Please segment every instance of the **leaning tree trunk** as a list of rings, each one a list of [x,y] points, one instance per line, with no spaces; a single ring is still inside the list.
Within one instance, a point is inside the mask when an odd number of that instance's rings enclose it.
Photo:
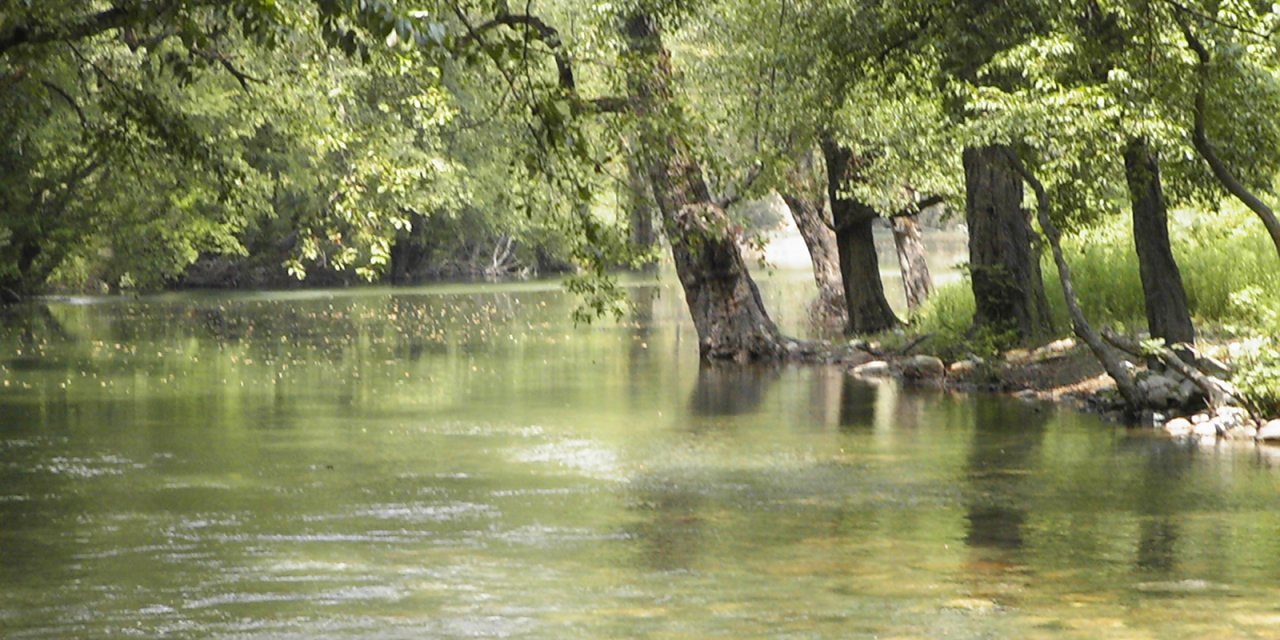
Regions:
[[[922,232],[917,215],[901,215],[892,218],[893,233],[908,309],[914,311],[922,306],[932,292],[933,286],[930,272],[926,260],[926,253],[922,238]]]
[[[1162,190],[1158,161],[1144,138],[1137,138],[1129,142],[1124,152],[1125,169],[1132,207],[1134,240],[1138,257],[1148,325],[1151,336],[1163,339],[1169,345],[1195,342],[1195,331],[1189,313],[1186,295],[1178,266],[1172,253],[1168,231],[1167,209]]]
[[[1031,243],[1030,228],[1022,209],[1023,181],[1005,155],[1013,152],[1005,145],[991,145],[977,148],[966,148],[963,153],[966,188],[966,219],[969,235],[970,271],[975,303],[975,326],[991,328],[1001,332],[1012,332],[1019,341],[1038,335],[1046,328],[1038,309],[1037,290],[1043,291],[1043,281],[1037,281],[1039,273]]]
[[[1144,398],[1135,381],[1119,357],[1107,347],[1101,334],[1092,327],[1079,304],[1067,260],[1061,245],[1061,233],[1052,221],[1050,200],[1046,189],[1036,176],[1021,161],[1011,148],[1001,147],[1006,166],[1031,185],[1036,197],[1038,220],[1050,247],[1062,287],[1063,295],[1074,333],[1083,340],[1107,373],[1116,383],[1117,389],[1130,409],[1135,411],[1144,405]]]
[[[723,209],[713,202],[700,167],[674,123],[680,119],[679,108],[672,97],[670,56],[662,44],[655,19],[643,12],[628,16],[624,25],[629,42],[628,83],[632,101],[641,124],[640,150],[671,249],[675,266],[699,339],[700,356],[705,360],[731,359],[741,361],[780,358],[786,353],[785,341],[768,315],[730,229],[731,223]]]
[[[829,138],[824,138],[821,144],[827,170],[828,195],[831,207],[848,317],[847,333],[852,335],[873,333],[897,327],[900,323],[889,304],[883,289],[872,225],[878,215],[874,208],[849,196],[845,189],[847,184],[857,176],[854,165],[856,159],[851,151]]]
[[[846,324],[846,303],[840,272],[839,257],[835,234],[823,221],[822,204],[804,196],[793,193],[784,193],[780,195],[788,206],[809,253],[819,294],[817,304],[819,317],[837,319],[840,327]]]

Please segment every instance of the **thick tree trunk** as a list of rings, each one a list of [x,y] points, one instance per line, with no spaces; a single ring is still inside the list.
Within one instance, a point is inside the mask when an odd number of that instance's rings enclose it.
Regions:
[[[653,201],[645,175],[644,168],[640,166],[640,160],[633,154],[629,154],[627,159],[628,181],[628,198],[630,237],[634,250],[651,256],[634,266],[638,270],[644,272],[654,272],[659,264],[651,255],[656,244]]]
[[[1023,192],[1023,180],[1007,160],[1012,151],[1005,145],[991,145],[985,147],[964,149],[963,156],[966,185],[966,219],[969,235],[970,271],[975,303],[975,326],[991,328],[1001,332],[1011,332],[1020,341],[1040,334],[1046,327],[1038,310],[1037,289],[1043,291],[1043,283],[1037,281],[1039,272],[1032,249],[1029,224],[1021,207]]]
[[[847,323],[846,305],[839,264],[839,257],[835,234],[824,221],[822,204],[804,196],[793,193],[782,193],[781,197],[788,206],[809,253],[819,294],[817,304],[818,312],[821,317],[837,319],[840,327]]]
[[[892,218],[893,233],[908,309],[913,311],[921,307],[933,290],[931,275],[926,260],[926,253],[922,238],[922,231],[916,215],[903,215]]]
[[[848,318],[847,333],[856,335],[878,332],[897,327],[900,323],[885,297],[871,223],[879,216],[873,208],[848,196],[844,190],[848,182],[856,178],[855,158],[850,150],[841,146],[830,138],[824,138],[821,144],[827,170],[828,195],[831,207]]]
[[[1136,138],[1129,143],[1124,152],[1126,175],[1131,201],[1135,242],[1139,263],[1149,330],[1152,337],[1161,338],[1169,345],[1195,342],[1195,331],[1189,313],[1187,300],[1179,268],[1171,251],[1167,220],[1167,209],[1163,195],[1157,159],[1144,138]]]
[[[731,359],[741,361],[781,358],[786,354],[786,343],[768,314],[730,230],[731,221],[711,197],[700,167],[678,131],[679,109],[672,98],[670,56],[663,46],[655,20],[645,13],[629,15],[624,24],[629,43],[628,85],[641,126],[640,151],[670,245],[675,265],[699,339],[700,356],[705,360]]]

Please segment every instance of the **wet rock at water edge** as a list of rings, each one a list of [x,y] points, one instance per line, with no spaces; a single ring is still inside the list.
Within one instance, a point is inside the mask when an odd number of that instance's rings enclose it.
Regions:
[[[1216,437],[1218,433],[1218,425],[1212,420],[1194,425],[1192,432],[1194,435],[1202,438],[1209,438]]]
[[[1172,436],[1185,436],[1193,432],[1193,426],[1191,422],[1184,418],[1174,418],[1163,425],[1163,429]]]
[[[1147,406],[1154,408],[1164,408],[1177,405],[1179,383],[1171,378],[1158,374],[1150,374],[1139,379],[1137,385],[1139,390],[1144,396]]]
[[[888,363],[880,360],[876,360],[859,365],[853,368],[851,374],[862,377],[875,378],[888,377],[891,373],[891,369]]]
[[[902,365],[902,373],[905,378],[914,380],[940,379],[946,374],[946,368],[942,360],[934,356],[918,355],[906,359]]]
[[[1141,412],[1140,421],[1143,427],[1154,428],[1159,428],[1168,420],[1167,416],[1163,413],[1148,410]]]
[[[1252,418],[1246,410],[1238,407],[1220,407],[1216,411],[1214,416],[1210,422],[1216,424],[1220,432],[1224,433],[1236,429],[1240,429],[1248,426],[1252,426]]]
[[[1276,419],[1268,422],[1257,431],[1256,438],[1261,441],[1268,442],[1280,442],[1280,419]]]

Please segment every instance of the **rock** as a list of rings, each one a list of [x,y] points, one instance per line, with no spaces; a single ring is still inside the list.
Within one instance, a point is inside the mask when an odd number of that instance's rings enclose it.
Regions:
[[[1178,383],[1171,378],[1158,374],[1153,374],[1145,377],[1138,382],[1139,389],[1145,397],[1147,405],[1153,408],[1164,408],[1173,404],[1177,396]]]
[[[1025,389],[1015,393],[1014,397],[1021,400],[1028,401],[1035,401],[1041,399],[1038,391],[1031,389]]]
[[[1150,428],[1158,428],[1166,422],[1167,418],[1166,414],[1148,410],[1146,410],[1141,413],[1140,422],[1143,426]]]
[[[1252,419],[1246,410],[1236,407],[1221,407],[1216,411],[1212,422],[1216,423],[1219,427],[1220,432],[1225,432],[1251,425]]]
[[[878,360],[865,363],[857,366],[852,369],[852,374],[857,376],[875,378],[890,376],[891,370],[888,362]]]
[[[981,359],[967,359],[952,363],[948,368],[948,375],[955,378],[969,378],[975,376],[982,363]]]
[[[1194,425],[1198,425],[1209,421],[1211,418],[1210,416],[1204,413],[1198,413],[1191,417],[1191,421]]]
[[[1232,428],[1221,435],[1228,440],[1254,440],[1256,436],[1256,429],[1251,426]]]
[[[1174,436],[1183,436],[1193,432],[1193,426],[1191,422],[1184,418],[1175,418],[1165,423],[1163,427],[1166,432]]]
[[[1268,422],[1257,431],[1256,437],[1258,440],[1271,442],[1276,441],[1280,441],[1280,419],[1276,419]]]
[[[1176,406],[1183,407],[1187,407],[1195,403],[1203,401],[1204,395],[1198,386],[1190,380],[1183,380],[1178,386],[1175,396]]]
[[[1218,426],[1215,420],[1209,420],[1211,421],[1204,422],[1194,425],[1192,432],[1195,435],[1201,438],[1215,437],[1218,433]]]
[[[1062,357],[1075,347],[1076,343],[1073,339],[1065,338],[1048,344],[1034,350],[1031,354],[1031,359],[1038,362],[1055,358]]]
[[[944,363],[937,357],[925,355],[917,355],[905,360],[902,365],[902,372],[904,377],[915,380],[934,379],[944,377],[946,370]]]

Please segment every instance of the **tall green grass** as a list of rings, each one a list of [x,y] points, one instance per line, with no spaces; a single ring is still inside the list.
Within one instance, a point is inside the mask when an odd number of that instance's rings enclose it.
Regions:
[[[1201,334],[1224,339],[1249,338],[1238,362],[1243,366],[1239,378],[1245,391],[1259,400],[1261,410],[1280,411],[1280,301],[1280,259],[1260,221],[1246,210],[1234,210],[1218,213],[1179,211],[1170,218],[1170,240],[1187,292],[1190,310]],[[1144,301],[1130,218],[1121,215],[1064,240],[1064,249],[1082,308],[1091,322],[1136,331],[1146,330]],[[942,286],[913,319],[917,332],[934,334],[931,346],[943,356],[959,357],[969,352],[987,356],[1002,346],[996,336],[973,335],[969,328],[975,307],[968,281]],[[1042,267],[1055,325],[1062,334],[1071,332],[1057,272],[1049,256],[1045,255]]]

